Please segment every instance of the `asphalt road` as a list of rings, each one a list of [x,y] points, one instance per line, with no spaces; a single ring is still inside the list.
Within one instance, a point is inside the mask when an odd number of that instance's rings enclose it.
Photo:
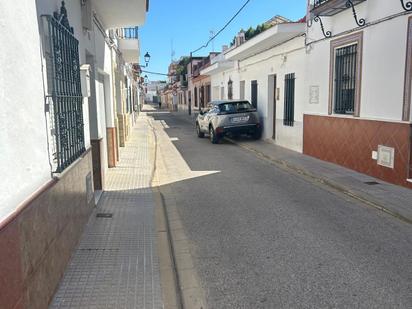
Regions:
[[[179,138],[174,143],[192,170],[220,170],[220,173],[171,184],[179,209],[181,220],[192,247],[191,251],[197,272],[204,287],[209,308],[412,308],[412,226],[328,189],[320,184],[314,184],[296,175],[290,174],[258,158],[253,154],[227,142],[213,146],[207,138],[201,139],[196,137],[193,126],[182,118],[171,114],[157,114],[154,119],[163,119],[170,127],[166,130],[170,137]]]

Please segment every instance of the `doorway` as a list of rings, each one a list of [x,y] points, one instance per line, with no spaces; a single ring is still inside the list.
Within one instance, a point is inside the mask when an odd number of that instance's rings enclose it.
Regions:
[[[240,92],[239,95],[239,99],[244,100],[245,98],[245,81],[243,80],[244,81],[240,81],[239,92]]]

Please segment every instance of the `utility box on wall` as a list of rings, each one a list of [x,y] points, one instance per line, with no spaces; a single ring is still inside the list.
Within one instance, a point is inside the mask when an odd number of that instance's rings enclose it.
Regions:
[[[394,159],[395,150],[394,148],[381,145],[378,145],[378,165],[384,166],[390,168],[394,168]]]
[[[91,94],[90,89],[90,70],[91,66],[87,64],[83,64],[80,68],[81,79],[81,83],[82,93],[83,97],[90,97]]]

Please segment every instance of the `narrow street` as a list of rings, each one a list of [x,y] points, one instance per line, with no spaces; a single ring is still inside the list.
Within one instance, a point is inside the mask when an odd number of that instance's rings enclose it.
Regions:
[[[194,267],[204,292],[208,308],[412,308],[412,230],[409,224],[378,211],[348,197],[329,190],[326,186],[310,182],[299,176],[288,173],[259,158],[254,154],[224,140],[218,145],[212,145],[207,138],[201,139],[196,137],[193,124],[187,116],[163,112],[148,113],[158,122],[162,123],[165,131],[192,171],[215,171],[201,176],[179,181],[173,181],[160,187],[166,201],[175,200],[182,227],[187,237]]]
[[[306,309],[347,308],[412,309],[412,1],[363,0],[223,1],[92,0],[70,1],[57,0],[15,1],[0,0],[0,90],[0,178],[0,309]]]

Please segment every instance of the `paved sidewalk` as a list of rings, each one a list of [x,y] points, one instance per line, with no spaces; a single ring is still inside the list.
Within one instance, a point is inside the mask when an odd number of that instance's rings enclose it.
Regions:
[[[287,149],[264,140],[257,141],[244,139],[231,140],[231,141],[246,149],[250,150],[280,166],[284,167],[309,177],[316,181],[321,182],[349,195],[361,200],[372,206],[411,223],[412,223],[412,190],[386,182],[335,164],[327,162]],[[174,113],[175,116],[194,123],[196,116],[192,114],[191,116],[185,113]],[[366,182],[377,182],[378,184],[371,185]]]
[[[156,238],[154,215],[155,202],[151,184],[153,176],[155,143],[152,132],[147,122],[146,116],[142,114],[139,119],[136,127],[132,129],[130,139],[120,153],[120,161],[117,167],[109,170],[107,181],[107,187],[89,221],[76,252],[73,255],[58,289],[51,304],[50,308],[163,308]]]

